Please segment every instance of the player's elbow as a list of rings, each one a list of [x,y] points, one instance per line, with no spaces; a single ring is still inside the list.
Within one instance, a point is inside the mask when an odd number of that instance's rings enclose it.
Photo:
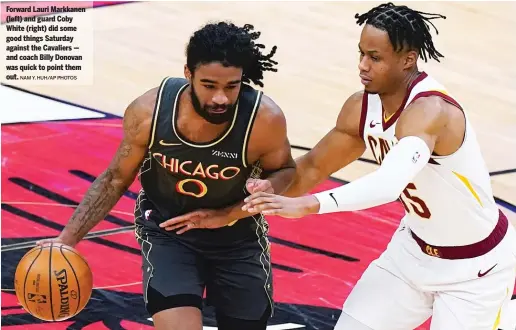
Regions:
[[[388,195],[386,197],[386,201],[384,204],[390,203],[396,201],[402,193],[406,185],[403,187],[398,186],[389,191]]]
[[[378,205],[382,205],[394,202],[398,199],[403,189],[399,189],[393,185],[391,184],[392,185],[386,184],[383,189],[383,193],[378,195],[378,201],[374,204]]]
[[[404,190],[408,184],[408,180],[404,177],[402,173],[395,174],[389,173],[383,173],[384,171],[379,170],[377,174],[378,174],[378,181],[376,182],[381,182],[382,186],[378,188],[383,190],[382,198],[383,200],[381,204],[385,204],[393,202],[397,200]]]
[[[393,178],[392,189],[390,192],[389,198],[392,202],[393,201],[397,200],[402,193],[403,193],[403,191],[409,183],[408,179],[403,177],[399,177],[397,178]]]
[[[135,176],[124,175],[119,171],[108,168],[99,176],[100,183],[108,187],[112,190],[120,193],[124,193],[130,187],[134,180]]]

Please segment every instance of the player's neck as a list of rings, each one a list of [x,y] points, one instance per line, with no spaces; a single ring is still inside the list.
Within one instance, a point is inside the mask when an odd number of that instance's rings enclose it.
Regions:
[[[417,70],[414,70],[405,76],[400,83],[394,84],[392,85],[396,87],[391,91],[384,93],[379,94],[384,112],[385,117],[388,118],[398,111],[404,100],[408,91],[409,87],[419,75],[421,73]]]

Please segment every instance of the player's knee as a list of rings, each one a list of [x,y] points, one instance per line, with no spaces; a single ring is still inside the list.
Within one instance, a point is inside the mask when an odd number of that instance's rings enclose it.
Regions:
[[[200,330],[203,328],[201,311],[195,307],[175,307],[177,308],[166,309],[152,315],[152,317],[155,329],[158,330]]]
[[[374,330],[360,322],[343,311],[337,322],[337,323],[334,328],[334,330]]]
[[[237,329],[256,330],[265,330],[267,327],[267,323],[270,317],[271,310],[269,305],[259,320],[247,320],[229,317],[221,313],[216,313],[217,325],[218,330],[233,330]]]
[[[158,291],[151,286],[149,286],[146,293],[148,301],[146,308],[148,312],[152,317],[154,325],[156,330],[188,330],[192,329],[197,330],[202,330],[202,316],[201,312],[202,298],[196,295],[190,294],[185,294],[169,296],[164,296]]]

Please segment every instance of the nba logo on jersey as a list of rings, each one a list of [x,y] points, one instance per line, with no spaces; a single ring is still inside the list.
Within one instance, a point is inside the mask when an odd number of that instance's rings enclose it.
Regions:
[[[146,210],[144,214],[146,220],[148,220],[150,215],[152,211],[153,210]]]
[[[419,152],[416,152],[413,157],[412,159],[413,163],[416,163],[420,157],[420,156]]]

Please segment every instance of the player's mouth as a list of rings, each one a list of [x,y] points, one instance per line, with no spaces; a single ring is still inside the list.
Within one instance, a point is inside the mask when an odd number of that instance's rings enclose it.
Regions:
[[[216,108],[213,108],[209,110],[210,113],[219,114],[225,113],[227,111],[227,107],[220,107]]]
[[[373,80],[365,75],[361,74],[360,74],[361,82],[365,87],[367,85]]]

